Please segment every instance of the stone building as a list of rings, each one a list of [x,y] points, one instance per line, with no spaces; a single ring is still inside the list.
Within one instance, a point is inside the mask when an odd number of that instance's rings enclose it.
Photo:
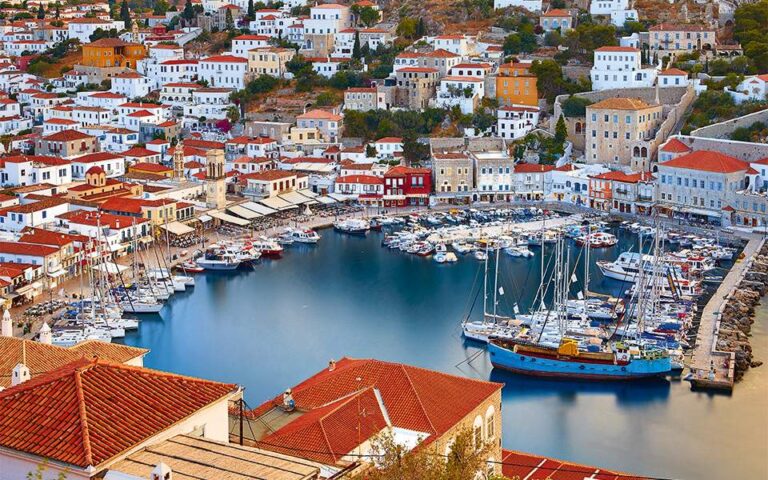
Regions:
[[[434,153],[432,157],[433,183],[437,200],[443,202],[449,202],[468,203],[474,188],[474,165],[472,160],[465,152],[448,152],[444,153]]]

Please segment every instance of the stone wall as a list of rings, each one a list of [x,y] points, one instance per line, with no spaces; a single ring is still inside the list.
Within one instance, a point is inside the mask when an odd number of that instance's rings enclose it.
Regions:
[[[768,108],[757,112],[700,128],[692,131],[690,135],[696,137],[723,139],[728,139],[736,128],[748,127],[757,122],[768,123]]]
[[[715,151],[735,157],[744,161],[753,162],[768,157],[768,144],[764,144],[720,139],[679,135],[672,136],[688,146],[693,150],[708,150]]]

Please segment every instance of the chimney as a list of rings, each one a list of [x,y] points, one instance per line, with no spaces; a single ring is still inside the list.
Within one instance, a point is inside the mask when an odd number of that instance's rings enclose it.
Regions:
[[[38,341],[43,344],[52,345],[52,332],[50,326],[45,322],[44,322],[39,332]]]
[[[27,381],[31,379],[31,374],[29,369],[24,363],[18,363],[12,371],[12,376],[11,385],[16,386]]]
[[[173,476],[172,470],[169,466],[160,461],[150,473],[150,480],[172,480]]]
[[[13,326],[12,321],[9,310],[5,308],[2,318],[2,327],[0,331],[0,336],[5,337],[13,337]]]

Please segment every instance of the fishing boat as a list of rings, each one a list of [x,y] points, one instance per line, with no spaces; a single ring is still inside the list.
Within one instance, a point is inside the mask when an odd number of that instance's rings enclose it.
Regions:
[[[514,340],[498,338],[491,338],[487,347],[493,367],[526,375],[573,378],[595,380],[628,380],[665,375],[672,370],[671,358],[663,349],[646,346],[631,346],[618,343],[609,348],[591,345],[585,349],[581,348],[575,339],[563,338],[559,346],[553,347],[524,343]]]
[[[469,253],[473,251],[473,247],[469,244],[462,242],[460,242],[456,241],[458,242],[453,242],[451,245],[452,249],[457,253],[461,254],[465,254]]]
[[[281,256],[284,250],[284,248],[276,241],[272,239],[262,237],[252,242],[252,246],[255,250],[259,252],[261,256],[266,257],[273,258],[277,258]]]
[[[295,229],[287,228],[284,234],[293,243],[315,244],[319,242],[320,237],[318,233],[314,230],[310,229]]]
[[[52,344],[57,346],[66,347],[70,347],[87,340],[97,340],[110,343],[112,339],[111,334],[106,330],[87,326],[82,328],[66,329],[58,329],[53,331],[51,336]]]
[[[234,252],[232,252],[217,245],[213,245],[208,248],[204,254],[196,259],[196,263],[205,270],[210,271],[231,271],[235,270],[240,266],[240,262]]]
[[[614,246],[619,242],[616,236],[612,234],[604,232],[596,232],[581,236],[580,236],[575,239],[576,244],[580,246],[587,244],[592,248],[605,248]]]
[[[365,235],[371,227],[369,221],[362,219],[349,218],[351,219],[338,220],[333,223],[334,229],[339,232],[351,235]]]
[[[476,250],[473,254],[474,258],[480,261],[486,261],[488,257],[487,253],[483,250]]]

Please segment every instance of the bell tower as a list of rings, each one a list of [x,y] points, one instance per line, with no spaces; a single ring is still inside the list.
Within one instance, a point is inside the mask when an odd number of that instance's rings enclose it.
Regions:
[[[223,208],[226,204],[226,181],[224,151],[221,149],[210,149],[206,155],[206,201],[209,207],[214,208]]]
[[[174,177],[177,181],[182,182],[185,180],[184,169],[184,150],[183,141],[180,139],[175,148],[173,156],[173,163]]]

